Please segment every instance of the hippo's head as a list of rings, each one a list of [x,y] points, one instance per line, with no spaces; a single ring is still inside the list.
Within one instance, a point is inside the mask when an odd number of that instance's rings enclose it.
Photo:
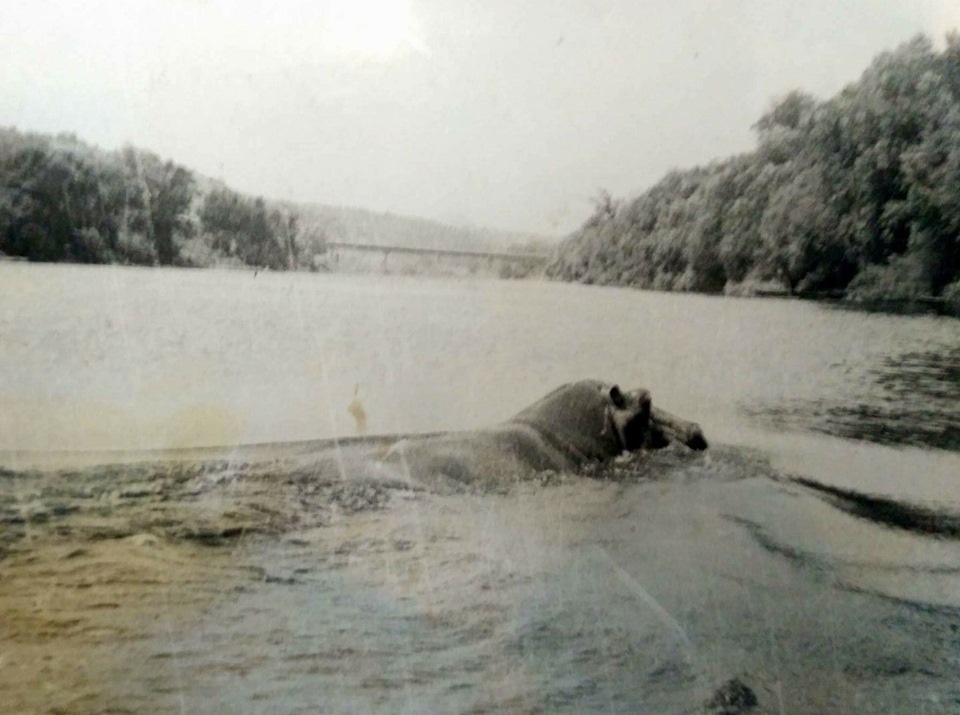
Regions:
[[[650,394],[646,389],[640,388],[628,391],[621,390],[618,385],[595,380],[583,380],[561,386],[514,417],[510,422],[521,423],[533,428],[569,454],[575,454],[579,460],[600,460],[615,457],[625,451],[661,447],[676,439],[696,449],[703,449],[707,445],[695,424],[685,422],[653,407]],[[690,429],[700,435],[699,441],[692,438]]]

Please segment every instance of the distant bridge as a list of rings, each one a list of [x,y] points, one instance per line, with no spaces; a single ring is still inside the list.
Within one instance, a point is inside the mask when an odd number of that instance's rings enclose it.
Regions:
[[[548,256],[541,254],[514,253],[425,248],[339,242],[327,242],[328,253],[338,265],[345,254],[382,255],[381,270],[387,270],[389,256],[401,258],[415,259],[419,257],[433,259],[447,263],[477,267],[484,266],[503,269],[512,266],[516,269],[524,268],[524,273],[546,266]]]
[[[509,253],[425,248],[338,242],[327,242],[328,250],[337,251],[345,250],[378,253],[386,255],[393,254],[422,255],[440,257],[453,257],[520,262],[538,265],[547,263],[548,256],[541,254]]]

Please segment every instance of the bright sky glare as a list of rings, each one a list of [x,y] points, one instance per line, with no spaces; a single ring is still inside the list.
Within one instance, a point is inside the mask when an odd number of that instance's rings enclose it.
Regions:
[[[464,224],[493,226],[558,235],[574,229],[589,213],[589,200],[601,186],[620,196],[636,194],[672,168],[690,166],[752,147],[751,125],[773,98],[799,87],[825,98],[856,78],[874,55],[924,31],[939,41],[948,29],[960,27],[960,4],[954,0],[638,0],[532,0],[523,4],[501,0],[289,0],[269,3],[240,0],[97,0],[75,1],[6,0],[0,22],[0,124],[44,132],[68,131],[108,149],[132,142],[248,192],[279,198],[358,206]]]

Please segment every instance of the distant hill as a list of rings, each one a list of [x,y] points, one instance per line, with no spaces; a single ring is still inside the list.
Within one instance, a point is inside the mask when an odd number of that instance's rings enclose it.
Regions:
[[[47,135],[0,127],[0,254],[36,261],[196,266],[247,265],[282,270],[317,270],[331,267],[324,258],[328,242],[490,252],[548,252],[554,245],[550,239],[523,233],[456,227],[428,220],[354,208],[274,201],[237,193],[220,181],[199,174],[150,152],[132,147],[110,152],[88,144],[71,134]]]

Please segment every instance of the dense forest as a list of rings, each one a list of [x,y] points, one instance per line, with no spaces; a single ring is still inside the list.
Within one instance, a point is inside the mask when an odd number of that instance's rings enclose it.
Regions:
[[[283,270],[328,270],[331,264],[326,249],[330,241],[483,251],[548,251],[543,239],[525,234],[454,227],[431,221],[344,207],[279,202],[246,196],[152,153],[128,146],[118,151],[104,151],[67,134],[52,136],[0,128],[0,256],[19,257],[34,261],[190,266],[248,266]]]
[[[738,293],[773,280],[790,293],[841,294],[856,300],[895,299],[941,296],[953,302],[960,301],[960,36],[952,32],[941,52],[922,36],[875,58],[859,80],[824,102],[796,90],[777,101],[753,126],[758,139],[755,151],[689,170],[674,171],[634,200],[617,201],[602,191],[592,217],[560,246],[548,269],[548,275],[566,280],[667,290]]]

